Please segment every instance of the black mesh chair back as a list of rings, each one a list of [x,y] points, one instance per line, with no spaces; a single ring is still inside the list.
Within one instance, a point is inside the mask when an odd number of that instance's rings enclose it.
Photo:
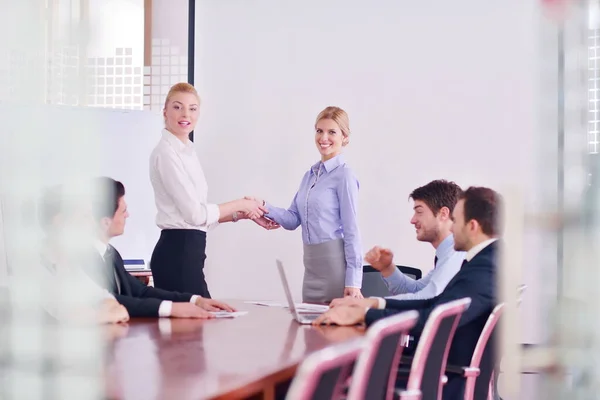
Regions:
[[[368,264],[363,267],[363,280],[361,292],[366,297],[376,296],[377,297],[383,297],[390,296],[391,294],[388,289],[382,278],[381,273]],[[422,273],[420,269],[404,266],[396,266],[400,271],[411,278],[416,280],[421,279]]]

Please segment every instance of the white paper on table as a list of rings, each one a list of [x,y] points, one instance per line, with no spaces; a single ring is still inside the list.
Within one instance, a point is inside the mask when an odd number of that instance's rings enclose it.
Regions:
[[[324,305],[305,303],[296,303],[295,305],[296,309],[300,312],[324,312],[328,310],[330,306]],[[277,307],[290,308],[287,304],[282,303],[273,301],[245,301],[245,303],[271,307]]]
[[[270,307],[283,307],[286,305],[284,304],[279,302],[271,301],[245,301],[244,303],[248,304],[252,304]]]
[[[215,312],[211,312],[211,314],[215,316],[217,318],[234,318],[245,315],[249,312],[245,311],[229,312],[225,311],[217,311]]]

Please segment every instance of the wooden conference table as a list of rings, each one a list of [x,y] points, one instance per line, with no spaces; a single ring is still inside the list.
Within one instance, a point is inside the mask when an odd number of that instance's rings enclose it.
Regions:
[[[232,319],[195,320],[187,319],[134,319],[125,326],[109,326],[111,339],[107,367],[107,382],[110,399],[179,399],[273,399],[278,388],[290,381],[300,363],[307,355],[335,343],[349,340],[364,335],[364,327],[319,327],[303,326],[295,322],[287,309],[278,307],[267,307],[232,301],[231,305],[248,314]]]

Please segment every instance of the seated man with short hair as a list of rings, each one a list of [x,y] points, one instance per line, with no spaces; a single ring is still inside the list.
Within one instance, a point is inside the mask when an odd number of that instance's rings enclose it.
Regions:
[[[125,306],[131,317],[168,317],[191,318],[214,318],[210,312],[219,310],[234,311],[232,307],[218,301],[204,298],[196,294],[174,292],[143,285],[139,280],[132,276],[125,270],[123,260],[118,251],[109,244],[110,239],[123,234],[126,221],[129,215],[125,198],[125,189],[122,183],[107,177],[101,177],[94,180],[94,188],[96,193],[93,200],[93,211],[97,226],[97,238],[94,244],[97,262],[91,264],[88,273],[99,283],[108,283],[108,288],[118,301]]]
[[[415,226],[417,241],[430,242],[435,250],[434,267],[426,276],[418,280],[413,279],[401,273],[393,261],[393,254],[390,250],[376,246],[366,254],[365,259],[373,268],[381,272],[382,277],[392,295],[386,298],[399,300],[420,299],[426,299],[434,297],[441,293],[449,282],[459,271],[466,252],[454,250],[454,239],[451,232],[452,226],[452,213],[462,192],[461,188],[453,182],[442,180],[435,180],[423,186],[415,189],[409,196],[414,202],[414,214],[410,222]],[[330,306],[349,305],[353,304],[367,306],[373,300],[369,299],[357,299],[347,297],[333,300]]]
[[[77,253],[84,246],[83,241],[76,243],[79,236],[91,233],[92,227],[88,199],[81,196],[76,199],[64,193],[64,186],[56,185],[45,190],[39,208],[39,221],[46,235],[41,245],[40,263],[41,261],[40,278],[45,282],[43,306],[48,313],[59,321],[94,321],[100,323],[111,323],[126,322],[129,318],[128,312],[110,293],[95,282],[82,270]],[[69,287],[68,295],[64,295],[64,287]]]

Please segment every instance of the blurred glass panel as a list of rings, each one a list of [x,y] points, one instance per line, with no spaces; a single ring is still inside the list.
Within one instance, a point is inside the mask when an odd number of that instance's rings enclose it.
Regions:
[[[547,245],[542,250],[547,253],[548,262],[540,265],[540,311],[547,316],[544,323],[548,334],[541,348],[525,351],[527,370],[536,370],[541,383],[536,398],[563,399],[596,399],[600,381],[598,319],[600,308],[596,293],[600,279],[598,245],[600,231],[598,223],[599,210],[597,157],[598,147],[598,75],[597,48],[600,43],[593,10],[597,7],[597,1],[545,1],[544,29],[542,34],[541,81],[542,99],[541,103],[540,174],[540,191],[545,194],[540,210],[530,210],[530,228],[537,229]]]
[[[87,27],[84,19],[78,17],[84,9],[82,2],[64,2],[32,0],[13,1],[0,0],[0,35],[11,40],[0,41],[0,76],[3,82],[0,98],[0,118],[3,128],[0,138],[0,190],[1,226],[0,267],[4,266],[9,273],[0,292],[0,399],[104,399],[103,371],[105,350],[102,329],[94,320],[98,298],[85,289],[85,275],[80,273],[83,266],[77,256],[88,250],[93,239],[91,222],[88,218],[90,179],[98,161],[96,150],[100,121],[81,108],[63,105],[78,105],[85,91],[86,71],[80,68],[79,49],[85,48]],[[42,218],[43,210],[51,203],[45,195],[53,185],[62,185],[63,189],[49,219]],[[48,230],[48,220],[60,228]]]
[[[188,82],[188,0],[152,0],[152,7],[151,18],[152,22],[150,52],[150,57],[145,61],[143,99],[144,109],[156,112],[162,112],[166,95],[170,87],[177,82]]]
[[[141,94],[142,90],[142,73],[144,62],[144,0],[89,0],[90,41],[87,50],[87,66],[91,85],[88,90],[89,98],[88,106],[141,110],[143,106]]]
[[[108,96],[108,91],[131,92],[141,92],[142,86],[141,82],[144,52],[144,0],[89,0],[69,1],[49,0],[45,11],[48,35],[48,43],[46,56],[48,61],[48,83],[47,100],[48,104],[90,106],[127,109],[142,109],[141,97]],[[84,46],[73,42],[73,38],[65,34],[76,27],[81,27],[80,22],[85,22],[86,28],[79,31],[79,35],[89,39]],[[79,89],[75,94],[65,86],[74,76],[78,80]]]
[[[178,82],[188,82],[188,2],[184,0],[84,0],[69,1],[48,0],[44,8],[44,18],[48,37],[45,56],[48,66],[46,73],[46,99],[49,104],[86,106],[107,108],[161,111],[164,98],[169,87]],[[89,39],[85,47],[77,46],[67,32],[77,26],[79,21],[86,21],[86,28],[77,34]],[[79,82],[78,92],[67,86],[74,79]]]

